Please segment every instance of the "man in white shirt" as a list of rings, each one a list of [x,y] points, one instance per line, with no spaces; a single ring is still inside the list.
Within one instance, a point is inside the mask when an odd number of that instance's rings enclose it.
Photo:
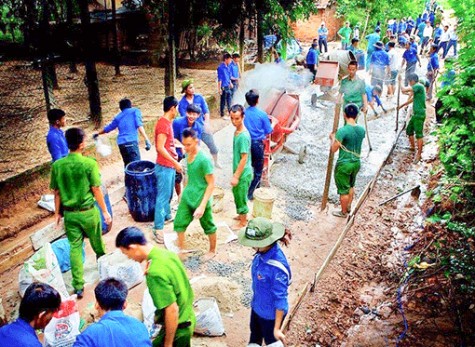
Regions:
[[[387,94],[387,98],[392,98],[395,92],[396,80],[398,72],[398,67],[400,63],[399,63],[395,48],[396,43],[394,42],[389,42],[388,45],[389,50],[388,53],[390,60],[390,66],[389,64],[390,72],[390,77],[386,83],[388,87]]]
[[[445,57],[447,53],[447,48],[450,37],[449,26],[447,25],[445,25],[443,31],[443,32],[440,37],[439,45],[437,53],[440,49],[443,49],[443,54],[442,59],[445,59]]]
[[[457,28],[457,27],[455,24],[453,28],[450,32],[449,35],[449,40],[446,52],[443,58],[447,55],[450,50],[451,47],[455,48],[454,49],[454,55],[456,58],[457,54],[457,46],[458,36],[456,32]]]
[[[428,46],[429,41],[432,37],[433,32],[433,28],[431,25],[430,21],[428,21],[427,20],[426,25],[423,31],[423,41],[421,47],[421,53],[419,54],[423,54],[425,47]]]

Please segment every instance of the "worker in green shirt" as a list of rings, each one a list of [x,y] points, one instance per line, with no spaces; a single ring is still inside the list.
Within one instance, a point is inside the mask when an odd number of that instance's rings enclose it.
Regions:
[[[420,162],[423,146],[423,131],[426,114],[426,89],[419,81],[418,74],[410,74],[408,77],[409,86],[405,87],[401,86],[401,90],[404,93],[410,95],[407,101],[399,106],[399,109],[406,107],[412,103],[413,105],[412,114],[406,128],[406,133],[409,137],[410,147],[411,151],[415,151],[415,144],[414,133],[417,140],[417,152],[413,162],[416,163]],[[399,78],[399,84],[401,85],[401,78]]]
[[[247,215],[249,211],[248,204],[247,193],[253,177],[253,172],[251,164],[251,154],[250,150],[251,144],[251,137],[244,125],[244,116],[245,112],[243,106],[236,104],[231,107],[230,116],[232,124],[234,125],[236,129],[233,138],[233,176],[230,183],[232,187],[232,190],[236,207],[237,216],[234,218],[238,222],[231,228],[235,231],[247,226]]]
[[[339,196],[340,194],[341,211],[334,211],[331,213],[335,216],[345,218],[350,211],[352,201],[354,197],[354,188],[357,174],[360,168],[360,156],[362,143],[365,136],[365,129],[355,123],[359,110],[357,105],[353,104],[348,104],[344,109],[344,116],[346,124],[335,133],[330,133],[331,147],[331,151],[335,152],[339,150],[339,156],[336,164],[334,176]]]
[[[162,325],[161,330],[152,342],[154,347],[190,347],[196,319],[193,309],[194,295],[185,269],[181,261],[176,254],[170,251],[153,246],[147,241],[143,232],[135,227],[127,227],[119,232],[116,238],[116,246],[129,258],[141,263],[147,261],[145,271],[146,283],[154,304],[157,309],[155,313],[155,323]]]
[[[185,183],[185,187],[182,194],[174,221],[174,229],[178,236],[178,247],[181,252],[186,252],[184,247],[185,239],[185,231],[194,218],[199,219],[202,228],[209,239],[209,250],[204,259],[205,261],[213,258],[216,254],[216,242],[217,238],[216,233],[217,228],[213,220],[212,211],[212,194],[215,182],[213,165],[210,158],[199,148],[199,140],[196,133],[193,129],[187,128],[182,132],[182,143],[185,150],[185,161],[187,168],[187,174]]]
[[[341,49],[346,50],[347,50],[350,42],[350,38],[352,31],[351,27],[350,29],[350,24],[347,20],[347,22],[345,22],[345,26],[341,28],[340,29],[337,33],[338,35],[341,39]]]
[[[58,225],[61,219],[60,207],[64,212],[64,225],[67,237],[70,244],[70,257],[72,277],[72,285],[78,298],[82,298],[84,289],[82,249],[84,234],[88,237],[97,258],[105,254],[105,247],[102,237],[102,228],[99,210],[93,203],[97,202],[102,211],[106,225],[112,224],[112,219],[107,209],[101,187],[101,180],[98,166],[95,160],[82,155],[85,147],[85,134],[83,130],[78,128],[71,128],[66,131],[65,136],[69,150],[69,154],[53,163],[51,176],[50,187],[54,190],[55,200],[55,220]]]
[[[348,76],[347,76],[341,80],[339,92],[338,102],[340,105],[343,98],[343,107],[350,103],[356,104],[361,111],[366,112],[368,104],[365,87],[365,82],[356,75],[358,65],[356,61],[350,61],[348,65]]]

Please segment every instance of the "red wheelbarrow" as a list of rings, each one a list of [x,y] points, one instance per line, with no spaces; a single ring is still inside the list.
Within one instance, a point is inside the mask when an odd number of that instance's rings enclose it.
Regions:
[[[296,94],[291,94],[284,91],[272,90],[263,102],[262,106],[264,111],[268,114],[272,124],[273,132],[264,139],[264,167],[261,180],[261,185],[266,186],[270,186],[269,175],[271,163],[274,158],[284,147],[287,136],[296,130],[300,123],[301,119],[301,114],[299,96]]]

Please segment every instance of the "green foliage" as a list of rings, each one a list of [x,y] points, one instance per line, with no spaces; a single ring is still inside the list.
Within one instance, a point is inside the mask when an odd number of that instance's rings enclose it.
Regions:
[[[456,76],[452,85],[444,88],[438,94],[442,101],[449,116],[439,130],[440,158],[445,170],[445,179],[451,186],[450,200],[464,202],[465,218],[474,215],[475,203],[475,189],[469,182],[475,182],[475,106],[474,98],[475,86],[473,82],[475,78],[475,37],[474,33],[475,21],[475,0],[464,1],[448,0],[455,12],[455,16],[459,18],[458,32],[459,40],[464,45],[460,48],[458,59],[451,64],[447,62],[446,68],[455,70]]]
[[[414,18],[423,11],[425,0],[419,0],[410,1],[402,0],[388,0],[384,1],[372,0],[339,0],[337,3],[337,16],[349,21],[350,21],[352,27],[357,24],[359,24],[361,34],[363,34],[367,17],[368,19],[368,28],[374,28],[377,22],[380,21],[384,29],[388,19],[391,19],[395,17],[399,19],[405,17],[411,16]],[[371,32],[373,31],[367,28],[366,32]]]

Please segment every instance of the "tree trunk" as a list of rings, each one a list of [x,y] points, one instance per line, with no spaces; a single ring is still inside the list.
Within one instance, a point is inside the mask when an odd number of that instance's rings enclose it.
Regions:
[[[242,75],[244,72],[245,66],[244,51],[245,31],[245,18],[242,18],[240,25],[239,40],[239,53],[241,58],[240,61],[240,71]]]
[[[73,8],[73,0],[66,0],[66,17],[68,36],[70,41],[69,54],[69,69],[70,73],[78,73],[76,61],[76,54],[74,44],[75,38],[73,32],[73,15],[74,17]]]
[[[117,21],[115,0],[111,0],[112,8],[112,14],[113,36],[113,44],[115,73],[116,77],[120,75],[120,53],[118,45],[118,44]]]
[[[26,10],[26,22],[24,26],[24,32],[23,30],[24,38],[24,44],[28,51],[33,55],[36,48],[37,48],[33,38],[34,36],[33,34],[36,30],[36,25],[37,9],[35,5],[35,0],[25,0],[24,2]]]
[[[59,86],[55,67],[54,60],[55,60],[53,51],[52,50],[52,38],[49,21],[51,12],[50,11],[50,5],[47,0],[42,1],[43,8],[43,12],[41,20],[40,28],[40,34],[42,37],[41,42],[40,53],[43,60],[48,60],[46,71],[52,84],[54,90],[59,89]]]
[[[175,94],[176,75],[176,58],[175,35],[175,27],[174,23],[175,13],[175,7],[171,0],[168,0],[168,47],[167,62],[165,70],[165,93],[168,97]]]
[[[264,63],[264,46],[263,19],[262,0],[257,0],[256,2],[257,18],[257,54],[258,62],[260,63]]]
[[[94,44],[91,44],[92,36],[91,34],[90,17],[88,9],[88,0],[78,0],[80,8],[80,13],[82,30],[84,59],[85,61],[86,77],[85,82],[88,89],[90,112],[90,116],[94,123],[96,128],[100,127],[102,122],[102,114],[98,79],[97,75],[96,64],[93,55]]]
[[[369,10],[368,10],[365,22],[364,28],[362,33],[360,37],[360,39],[366,37],[366,33],[369,20],[370,14]]]

